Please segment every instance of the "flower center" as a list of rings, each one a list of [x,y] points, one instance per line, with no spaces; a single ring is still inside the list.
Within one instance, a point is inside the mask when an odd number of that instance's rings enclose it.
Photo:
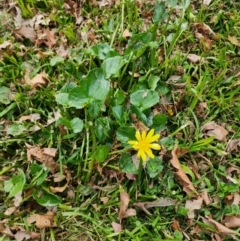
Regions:
[[[140,140],[142,141],[139,141],[139,149],[143,149],[144,150],[148,147],[148,143],[144,140]]]

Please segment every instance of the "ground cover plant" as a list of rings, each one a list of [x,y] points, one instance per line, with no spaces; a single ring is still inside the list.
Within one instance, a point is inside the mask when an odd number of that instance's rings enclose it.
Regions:
[[[164,1],[142,0],[94,0],[88,1],[58,0],[7,0],[0,2],[0,187],[0,240],[179,240],[239,240],[240,214],[239,204],[240,164],[239,150],[240,142],[239,118],[240,114],[240,60],[240,21],[238,1],[206,0],[202,1],[178,0]]]

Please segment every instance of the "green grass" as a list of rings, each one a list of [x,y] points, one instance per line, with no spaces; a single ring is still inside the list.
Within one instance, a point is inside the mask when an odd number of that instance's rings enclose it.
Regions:
[[[240,215],[239,203],[232,204],[239,192],[240,179],[239,174],[240,159],[238,146],[233,150],[228,148],[232,141],[240,138],[239,119],[240,114],[239,55],[240,31],[239,2],[213,0],[208,7],[196,1],[167,1],[168,4],[152,1],[140,2],[132,0],[122,0],[115,4],[100,7],[89,1],[82,1],[81,5],[63,5],[64,1],[20,1],[15,1],[24,21],[42,15],[44,19],[33,26],[36,36],[35,42],[17,33],[14,24],[17,11],[0,2],[0,128],[0,218],[2,223],[12,231],[12,235],[1,230],[0,240],[15,240],[14,236],[22,228],[26,234],[38,233],[38,240],[140,240],[213,240],[213,234],[225,240],[233,240],[233,236],[218,232],[215,226],[205,222],[209,217],[225,226],[228,217]],[[134,151],[127,142],[135,139],[135,131],[146,127],[160,134],[161,153],[154,151],[155,158],[148,161],[145,168],[136,169]],[[184,192],[184,184],[177,178],[176,169],[171,165],[172,151],[176,145],[189,151],[179,158],[182,168],[198,193],[206,193],[210,201],[194,211],[194,218],[189,219],[185,203],[198,198]],[[228,132],[224,141],[208,136],[201,127],[212,120]],[[136,215],[119,220],[120,194],[124,190],[130,197],[128,208],[136,209]],[[152,202],[162,198],[175,200],[175,205],[150,207],[151,216],[136,206],[136,202]],[[28,223],[27,218],[32,215],[44,215],[52,210],[53,216],[46,228],[40,228],[38,222]],[[44,148],[55,148],[58,153],[54,156],[42,154]],[[122,232],[114,232],[112,222],[121,223]],[[20,192],[21,199],[18,205],[14,204],[14,196]],[[199,61],[189,60],[188,54],[194,54],[200,57]],[[16,210],[10,215],[5,212],[15,205]],[[239,240],[239,227],[235,227],[236,236]],[[52,190],[65,186],[59,193]],[[130,32],[130,36],[124,36],[126,28]],[[80,25],[75,23],[81,15]],[[178,230],[175,221],[181,226]]]

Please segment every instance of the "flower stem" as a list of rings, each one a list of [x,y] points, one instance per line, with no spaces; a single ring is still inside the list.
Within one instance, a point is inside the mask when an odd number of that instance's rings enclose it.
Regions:
[[[90,132],[91,132],[92,140],[92,151],[91,160],[90,160],[87,174],[86,179],[86,183],[90,181],[90,177],[94,166],[95,160],[94,154],[96,149],[97,144],[96,137],[93,124],[92,122],[89,126]]]
[[[137,178],[138,182],[138,185],[140,190],[140,185],[142,182],[141,178],[142,180],[142,173],[143,165],[143,161],[141,157],[140,158],[138,169],[138,180]]]

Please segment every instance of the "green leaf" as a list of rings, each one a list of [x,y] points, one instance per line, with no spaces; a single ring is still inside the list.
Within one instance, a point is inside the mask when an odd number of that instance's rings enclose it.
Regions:
[[[102,145],[98,146],[95,152],[95,155],[94,156],[97,161],[101,163],[105,161],[107,158],[110,150],[109,146],[105,145]]]
[[[157,157],[155,156],[152,160],[152,158],[148,160],[147,164],[146,165],[146,169],[151,179],[152,178],[153,178],[157,176],[163,169],[162,161]]]
[[[164,95],[168,93],[170,93],[170,91],[168,87],[167,87],[165,82],[161,81],[159,81],[157,88],[158,92],[159,90],[160,95]]]
[[[0,103],[1,103],[6,105],[10,103],[10,97],[9,99],[10,93],[10,89],[4,86],[3,86],[1,87],[0,88]]]
[[[176,7],[178,2],[178,0],[168,0],[167,3],[168,5],[172,7]]]
[[[185,165],[181,165],[182,168],[184,172],[190,176],[191,176],[191,181],[194,182],[195,182],[195,176],[193,172],[189,167]]]
[[[111,133],[112,133],[111,126],[111,119],[107,117],[99,117],[95,122],[95,132],[97,137],[100,142],[103,142],[108,139],[112,136]]]
[[[164,138],[163,137],[160,141],[160,144],[165,146],[167,149],[168,150],[172,150],[174,146],[176,143],[175,143],[176,141],[173,137],[169,136]]]
[[[19,175],[14,175],[10,180],[6,181],[5,180],[4,189],[5,192],[9,192],[9,197],[12,197],[16,195],[23,190],[24,186],[26,182],[25,173],[20,169],[18,169]]]
[[[83,127],[83,121],[80,119],[76,117],[77,118],[72,119],[71,122],[71,126],[74,133],[80,133],[82,131]]]
[[[59,92],[59,93],[56,94],[56,102],[64,106],[70,107],[69,106],[69,93],[72,89],[76,88],[77,85],[75,83],[71,82],[66,84],[65,84]]]
[[[51,193],[41,189],[34,189],[33,194],[33,198],[41,205],[46,207],[50,207],[55,206],[61,203],[61,199],[57,196]]]
[[[141,110],[141,109],[135,106],[130,106],[130,113],[132,114],[136,114],[137,118],[141,121],[147,126],[148,126],[148,121],[146,116]]]
[[[158,94],[154,91],[146,89],[144,90],[139,90],[130,95],[130,103],[138,107],[142,110],[148,109],[149,108],[153,106],[159,102],[159,98]]]
[[[180,7],[184,9],[185,11],[187,9],[190,4],[190,0],[182,0],[182,1],[179,6]]]
[[[101,66],[104,72],[106,78],[109,79],[111,77],[119,77],[121,68],[122,68],[125,63],[126,63],[123,57],[121,56],[114,56],[116,57],[112,57],[105,59]]]
[[[166,124],[168,120],[168,116],[164,114],[158,114],[154,116],[152,120],[152,123],[151,128],[157,130],[155,131],[159,131],[165,128]]]
[[[69,103],[70,107],[75,107],[79,109],[83,108],[84,107],[89,103],[94,100],[101,100],[103,103],[109,91],[110,87],[110,83],[104,78],[102,69],[94,69],[89,72],[89,74],[80,82],[80,86],[75,88],[70,91],[69,96]]]
[[[50,61],[50,65],[53,66],[57,65],[58,64],[63,62],[64,60],[65,59],[59,56],[55,56],[57,57],[53,57]]]
[[[124,144],[128,144],[126,143],[130,140],[135,140],[136,129],[133,127],[125,126],[127,127],[122,127],[118,128],[117,133],[116,131],[116,136],[117,140],[118,140]]]
[[[107,55],[109,52],[114,50],[114,49],[110,47],[107,43],[103,43],[102,45],[101,43],[96,45],[95,45],[91,47],[87,50],[87,53],[92,54],[90,55],[98,57],[100,60],[104,60],[107,56]]]
[[[56,121],[56,122],[55,126],[58,127],[59,125],[63,125],[69,129],[73,128],[72,127],[71,121],[68,120],[68,119],[61,117]]]
[[[160,77],[155,75],[150,74],[149,78],[148,79],[148,84],[151,90],[155,90],[157,86],[158,81],[159,83]]]
[[[157,157],[155,156],[154,158],[150,158],[147,163],[146,168],[147,172],[151,179],[152,178],[153,178],[157,176],[163,169],[162,160],[161,160]]]
[[[99,116],[100,111],[105,111],[106,108],[104,104],[101,100],[94,100],[88,104],[88,112],[92,119],[94,119]]]
[[[163,2],[156,2],[155,9],[152,20],[153,20],[154,24],[156,21],[159,25],[167,16],[167,14],[165,8],[165,3]]]
[[[122,172],[128,173],[137,174],[137,172],[138,172],[136,167],[133,162],[132,159],[131,155],[128,153],[122,153],[121,157],[119,161],[119,167]]]
[[[21,124],[14,124],[10,125],[7,129],[7,134],[10,135],[14,136],[21,135],[25,130],[26,132],[26,127],[25,127]]]
[[[123,91],[120,89],[112,89],[109,94],[109,95],[108,101],[109,105],[113,106],[118,105],[124,104],[123,103],[125,100],[125,96],[124,91]]]
[[[78,185],[77,191],[82,195],[84,196],[88,196],[93,193],[93,189],[89,186],[87,185],[80,185],[82,184]]]
[[[124,109],[122,105],[118,105],[113,107],[112,108],[112,112],[114,116],[117,120],[118,121],[122,121],[122,120],[124,117]]]
[[[30,171],[33,177],[31,181],[32,186],[33,185],[37,185],[38,186],[42,184],[46,178],[48,174],[49,170],[49,169],[45,167],[47,166],[41,165],[39,165],[35,163],[33,163],[30,167]]]
[[[68,97],[70,107],[74,107],[78,109],[82,109],[83,108],[88,104],[89,98],[86,87],[82,85],[81,87],[77,87],[71,90]]]
[[[152,33],[148,32],[143,33],[135,34],[131,38],[128,43],[128,47],[125,51],[124,55],[129,55],[132,51],[134,55],[134,59],[136,59],[143,55],[146,50],[148,47],[149,42],[151,42],[152,38]]]

